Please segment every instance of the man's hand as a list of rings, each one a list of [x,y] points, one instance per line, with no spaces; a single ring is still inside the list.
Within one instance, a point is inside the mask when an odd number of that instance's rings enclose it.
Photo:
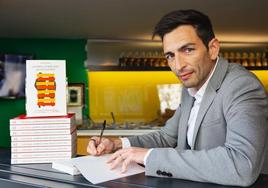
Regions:
[[[140,164],[144,164],[144,158],[149,149],[143,148],[133,147],[128,148],[119,150],[113,154],[112,155],[108,160],[107,163],[110,163],[110,166],[112,170],[120,164],[122,164],[122,167],[121,172],[123,173],[127,171],[128,166],[131,162],[135,162]]]
[[[122,144],[120,139],[117,139],[113,141],[109,139],[104,137],[103,136],[101,140],[100,141],[100,137],[92,137],[89,141],[87,148],[87,152],[91,155],[93,155],[97,156],[109,153],[111,153],[122,147]]]

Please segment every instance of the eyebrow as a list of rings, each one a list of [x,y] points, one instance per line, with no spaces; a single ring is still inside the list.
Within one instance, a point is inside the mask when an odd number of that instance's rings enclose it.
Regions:
[[[195,45],[195,43],[187,43],[183,45],[176,50],[180,51],[186,48],[187,47],[192,46],[190,45]],[[163,54],[166,56],[167,55],[171,55],[174,53],[169,51]]]

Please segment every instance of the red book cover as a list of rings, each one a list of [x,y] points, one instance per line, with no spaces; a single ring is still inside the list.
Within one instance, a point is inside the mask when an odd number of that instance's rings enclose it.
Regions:
[[[28,117],[25,115],[24,114],[19,116],[12,119],[10,119],[10,125],[17,124],[46,124],[50,123],[55,124],[59,123],[61,124],[65,123],[74,124],[75,122],[75,114],[71,113],[67,114],[69,115],[63,116],[55,116],[37,117]]]

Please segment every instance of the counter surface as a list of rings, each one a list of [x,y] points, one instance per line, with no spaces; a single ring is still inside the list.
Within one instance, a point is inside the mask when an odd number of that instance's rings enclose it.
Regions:
[[[95,185],[94,185],[89,182],[81,175],[73,176],[65,174],[51,168],[51,164],[48,163],[44,164],[34,164],[12,165],[10,163],[10,148],[0,148],[0,187],[10,188],[53,187],[75,188],[79,187],[83,188],[84,187],[117,187],[127,188],[150,187],[165,187],[173,188],[171,187],[190,188],[219,188],[224,186],[214,184],[206,183],[201,183],[184,180],[176,179],[165,178],[147,177],[144,173],[110,181]],[[268,175],[260,175],[260,176],[253,186],[250,187],[254,188],[268,188]]]

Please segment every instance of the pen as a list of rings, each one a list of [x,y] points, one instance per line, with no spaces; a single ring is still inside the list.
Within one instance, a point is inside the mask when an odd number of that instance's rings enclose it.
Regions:
[[[106,121],[105,119],[102,125],[103,126],[100,134],[100,144],[101,142],[101,141],[103,134],[104,131],[106,126]]]

